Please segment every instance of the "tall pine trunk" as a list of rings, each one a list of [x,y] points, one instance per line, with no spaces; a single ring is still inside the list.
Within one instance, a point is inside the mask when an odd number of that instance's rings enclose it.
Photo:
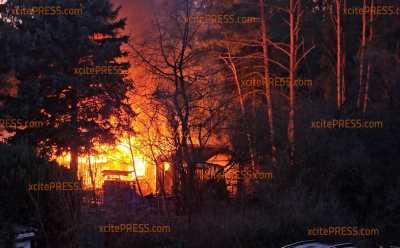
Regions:
[[[261,30],[262,40],[263,54],[264,72],[265,88],[265,92],[267,108],[267,119],[270,132],[270,136],[271,150],[271,159],[273,164],[276,164],[277,156],[277,152],[275,144],[275,134],[273,122],[272,101],[271,90],[270,86],[269,65],[269,55],[268,46],[269,46],[267,38],[268,32],[267,19],[265,13],[265,9],[264,0],[259,0],[261,20]]]
[[[79,179],[78,178],[78,166],[79,148],[78,144],[76,140],[77,139],[79,134],[78,129],[78,109],[77,94],[75,90],[72,94],[71,113],[71,124],[73,133],[72,137],[76,137],[72,140],[70,150],[71,155],[70,164],[70,168],[73,174],[74,181]]]
[[[367,109],[368,100],[369,90],[369,85],[371,70],[371,64],[369,60],[368,59],[367,68],[367,77],[365,83],[364,93],[363,106],[363,113],[365,113]],[[373,28],[374,16],[373,14],[370,14],[369,25],[369,36],[368,41],[370,45],[373,39],[374,32]],[[373,9],[374,7],[374,0],[371,0],[371,5],[370,9]]]
[[[74,181],[78,180],[78,162],[79,152],[77,144],[72,144],[71,147],[71,153],[70,168],[73,174]]]
[[[234,77],[236,87],[238,94],[241,113],[244,118],[246,111],[244,103],[244,100],[241,88],[240,83],[238,72],[236,67],[232,60],[230,52],[229,53],[229,64],[225,61],[227,64],[231,69]],[[246,135],[249,146],[250,159],[251,164],[251,168],[252,172],[255,169],[256,165],[255,158],[255,154],[252,139],[250,133],[249,133],[247,125],[246,126]],[[239,199],[243,197],[243,181],[241,177],[239,177],[237,187],[237,194],[239,195]],[[241,173],[242,169],[242,167],[239,163],[239,173]]]
[[[363,88],[364,82],[363,84],[364,74],[364,63],[365,57],[366,37],[366,11],[363,11],[362,18],[362,32],[361,43],[360,58],[360,62],[359,81],[359,88],[357,100],[357,108],[360,108],[361,104],[361,100],[363,93]],[[365,10],[367,5],[366,0],[363,0],[363,7]]]
[[[79,159],[79,146],[77,141],[75,140],[79,138],[78,121],[78,106],[77,93],[75,89],[72,94],[71,113],[71,122],[73,133],[74,140],[71,143],[70,151],[71,153],[70,168],[73,174],[73,181],[79,181],[79,173],[78,175],[79,169],[78,165]],[[80,209],[81,205],[81,200],[80,196],[78,192],[77,192],[72,195],[72,223],[78,227],[80,225],[81,213]],[[75,248],[79,248],[80,231],[77,227],[72,233],[71,247]]]
[[[342,64],[341,75],[341,94],[342,94],[341,98],[342,102],[341,106],[345,103],[346,99],[346,92],[345,75],[345,68],[346,62],[345,64],[346,58],[344,51],[342,54],[342,59],[341,66]]]
[[[297,36],[298,28],[296,31],[295,14],[296,10],[297,0],[290,0],[289,13],[290,36],[289,67],[289,102],[288,125],[288,130],[289,156],[289,161],[290,165],[294,165],[295,143],[295,132],[294,128],[295,108],[295,91],[294,86],[296,70],[296,57],[297,53],[296,50]]]
[[[336,84],[337,108],[340,112],[341,107],[342,107],[344,91],[343,86],[344,88],[342,77],[343,79],[342,72],[343,74],[342,67],[342,30],[341,9],[341,0],[336,0],[336,39],[337,45],[336,74]]]
[[[341,22],[341,38],[342,40],[341,45],[342,55],[341,53],[342,61],[342,65],[341,70],[342,76],[341,80],[342,80],[341,86],[341,90],[342,96],[341,95],[342,105],[345,103],[346,99],[346,88],[345,77],[346,59],[346,50],[344,46],[345,46],[345,35],[343,29],[343,22]],[[347,0],[344,0],[343,3],[343,8],[347,8]]]

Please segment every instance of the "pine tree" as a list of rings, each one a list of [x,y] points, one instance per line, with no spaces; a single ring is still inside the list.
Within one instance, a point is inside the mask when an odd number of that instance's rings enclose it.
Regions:
[[[123,68],[127,69],[129,65],[123,58],[128,54],[122,50],[121,46],[128,41],[128,37],[119,35],[119,31],[125,27],[125,20],[117,18],[119,9],[114,7],[108,0],[78,1],[49,0],[45,2],[30,1],[25,7],[34,6],[62,6],[62,8],[74,8],[82,10],[78,15],[21,15],[16,17],[21,19],[16,25],[17,35],[15,42],[20,49],[13,52],[16,59],[15,67],[16,77],[19,82],[18,93],[17,97],[8,99],[5,109],[13,116],[30,120],[40,120],[47,124],[41,128],[18,130],[16,137],[22,136],[29,137],[32,142],[47,151],[52,151],[56,148],[57,154],[66,151],[71,153],[70,169],[78,176],[78,157],[80,152],[93,146],[94,142],[103,143],[113,142],[112,125],[109,120],[125,102],[125,95],[131,84],[119,70]],[[78,75],[77,68],[91,67],[97,70],[98,74],[84,75]],[[16,6],[18,1],[8,1],[9,6]],[[119,66],[107,68],[103,66]]]

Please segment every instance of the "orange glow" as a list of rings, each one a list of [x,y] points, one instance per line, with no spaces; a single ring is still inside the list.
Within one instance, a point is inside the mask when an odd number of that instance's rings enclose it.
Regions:
[[[146,163],[143,159],[138,157],[134,157],[134,161],[136,170],[136,174],[138,177],[143,176],[145,176],[146,167]],[[132,170],[134,170],[132,165]]]
[[[98,154],[89,156],[87,155],[83,155],[78,157],[79,165],[79,177],[82,179],[84,188],[88,189],[93,188],[93,181],[96,188],[101,188],[105,179],[102,174],[102,170],[112,170],[129,171],[129,176],[120,176],[120,180],[127,181],[136,181],[135,174],[135,169],[141,188],[145,188],[145,193],[152,193],[155,189],[155,177],[153,171],[155,172],[155,166],[149,160],[134,147],[139,145],[136,140],[131,139],[133,158],[134,163],[132,163],[131,149],[129,147],[129,140],[122,140],[117,146],[99,145],[95,145]],[[57,163],[69,168],[70,157],[70,153],[66,153],[56,158]]]
[[[164,162],[164,171],[168,171],[170,167],[170,164],[168,162]]]

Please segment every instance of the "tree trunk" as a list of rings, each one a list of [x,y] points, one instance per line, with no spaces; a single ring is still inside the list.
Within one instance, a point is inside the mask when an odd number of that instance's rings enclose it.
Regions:
[[[79,169],[78,165],[79,159],[79,146],[78,142],[79,138],[78,121],[78,103],[77,94],[75,90],[72,94],[71,113],[71,123],[73,132],[71,145],[70,150],[71,153],[70,168],[73,174],[73,180],[74,182],[79,180]],[[78,192],[72,195],[72,223],[78,226],[80,225],[80,220],[81,214],[80,210],[81,204],[81,197]],[[79,235],[80,231],[78,227],[72,233],[71,247],[78,248],[79,246]]]
[[[346,56],[344,52],[342,54],[342,67],[341,71],[342,75],[341,80],[342,84],[341,85],[341,94],[342,94],[341,98],[342,102],[341,106],[345,103],[346,99],[346,91],[345,76],[345,72]]]
[[[363,113],[365,113],[367,109],[368,100],[369,90],[369,84],[371,69],[371,64],[369,60],[368,59],[367,68],[367,76],[365,84],[364,94],[363,105]],[[374,15],[372,14],[370,14],[369,27],[369,36],[368,41],[370,45],[373,39],[373,34],[374,30],[373,29]],[[371,0],[371,5],[370,9],[373,9],[374,7],[374,0]]]
[[[188,142],[190,134],[189,129],[189,115],[190,117],[189,99],[187,93],[186,84],[183,71],[182,60],[178,67],[177,81],[178,85],[178,94],[182,99],[183,106],[179,105],[178,109],[179,113],[178,115],[180,119],[181,127],[181,137],[180,144],[182,147],[183,157],[183,161],[186,162],[188,176],[185,181],[184,188],[186,199],[187,200],[186,204],[188,211],[189,224],[191,221],[195,201],[195,165],[192,159],[191,152],[193,151],[189,151],[189,144]]]
[[[337,108],[340,112],[342,105],[343,101],[342,96],[343,98],[343,94],[342,65],[342,34],[341,13],[341,0],[336,0],[336,32],[337,52],[337,56],[336,81],[336,85],[337,91],[336,89],[337,101]]]
[[[241,89],[240,84],[238,73],[236,67],[231,60],[231,66],[235,80],[236,87],[238,92],[240,107],[242,116],[244,117],[246,113],[243,96]],[[246,134],[249,145],[249,151],[250,155],[251,163],[252,170],[255,169],[256,164],[255,161],[255,157],[253,145],[250,133],[246,130]]]
[[[92,186],[93,192],[93,198],[92,198],[95,203],[96,207],[97,205],[96,188],[96,174],[97,170],[94,172],[93,173],[91,158],[91,152],[89,152],[88,157],[89,174]],[[96,162],[95,163],[96,165]]]
[[[224,59],[224,61],[230,68],[234,77],[235,83],[239,98],[239,103],[242,116],[244,117],[246,113],[243,96],[241,88],[240,83],[238,72],[235,65],[232,60],[230,51],[228,49],[229,63]],[[251,165],[251,169],[254,170],[256,166],[254,149],[252,139],[250,134],[246,129],[246,135],[249,146],[250,159]],[[243,181],[241,177],[239,177],[237,187],[237,193],[240,199],[242,199],[243,193]],[[241,164],[238,165],[239,172],[241,172],[242,168]]]
[[[78,161],[79,153],[77,143],[76,145],[74,141],[74,144],[71,145],[71,153],[70,168],[73,174],[74,181],[77,181],[78,179]]]
[[[235,64],[231,61],[231,57],[230,59],[231,63],[231,66],[235,80],[236,87],[238,92],[240,107],[242,116],[245,117],[246,112],[245,108],[244,101],[241,89],[240,84],[238,73]],[[253,145],[251,136],[248,130],[246,130],[246,135],[249,146],[249,150],[251,163],[251,171],[254,171],[256,167],[255,157]],[[239,176],[237,187],[237,191],[240,199],[244,198],[243,197],[244,191],[243,179]],[[243,168],[239,163],[239,172],[240,174]],[[248,129],[248,127],[246,124],[246,129]]]
[[[288,125],[288,132],[289,154],[289,161],[290,165],[294,165],[295,142],[294,138],[294,134],[295,130],[294,131],[295,103],[295,91],[294,86],[296,66],[296,48],[297,36],[298,28],[296,32],[297,25],[295,23],[296,0],[290,0],[289,14],[290,32],[290,41],[289,64],[289,102]]]
[[[271,155],[272,164],[276,164],[277,157],[277,153],[274,138],[275,134],[273,122],[272,100],[270,84],[269,85],[270,80],[269,71],[269,60],[268,41],[267,37],[268,33],[267,19],[265,13],[265,9],[264,0],[259,0],[261,19],[261,30],[262,40],[263,54],[264,72],[265,88],[265,92],[267,108],[267,116],[268,124],[270,131]]]
[[[183,150],[184,160],[187,164],[187,168],[188,176],[185,181],[185,192],[187,202],[186,203],[187,208],[188,212],[189,223],[191,223],[192,213],[193,215],[193,209],[195,202],[195,190],[194,183],[195,185],[195,180],[194,176],[195,172],[194,164],[189,153],[187,138],[188,139],[189,132],[188,134],[187,124],[183,124],[183,128],[182,133],[183,133],[181,142]]]
[[[363,93],[363,89],[364,69],[365,50],[366,44],[366,11],[363,11],[362,18],[362,28],[361,47],[360,62],[359,81],[359,88],[357,100],[357,108],[359,109],[361,105],[361,100]],[[366,5],[366,0],[363,0],[363,8],[366,9],[367,3]]]
[[[79,150],[79,146],[77,142],[78,134],[79,136],[78,127],[78,109],[77,94],[75,91],[72,93],[71,114],[71,124],[73,132],[70,150],[71,155],[70,164],[70,168],[73,174],[74,181],[78,179],[78,164]]]
[[[133,170],[135,178],[135,182],[136,182],[139,193],[141,197],[142,199],[143,197],[143,195],[140,184],[137,174],[135,160],[134,161],[135,156],[134,158],[134,153],[132,148],[131,137],[132,136],[128,135],[129,143],[129,148],[132,162]]]

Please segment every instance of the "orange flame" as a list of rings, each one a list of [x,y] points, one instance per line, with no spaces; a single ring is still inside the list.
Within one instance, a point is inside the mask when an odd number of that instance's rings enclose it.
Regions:
[[[138,151],[132,151],[133,155],[133,163],[129,146],[129,142],[122,142],[115,146],[103,145],[95,145],[98,154],[94,155],[82,155],[78,157],[79,167],[79,176],[83,182],[84,189],[97,188],[101,188],[106,178],[102,175],[102,170],[117,170],[129,172],[128,176],[120,176],[119,180],[126,181],[136,181],[135,173],[139,182],[143,192],[150,193],[155,191],[155,173],[151,173],[155,170],[155,167],[151,161]],[[70,153],[64,153],[63,155],[56,158],[57,163],[69,168],[70,157]]]

